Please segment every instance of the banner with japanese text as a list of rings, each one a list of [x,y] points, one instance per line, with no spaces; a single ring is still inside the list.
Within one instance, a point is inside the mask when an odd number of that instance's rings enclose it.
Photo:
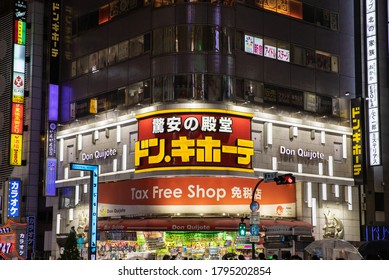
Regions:
[[[219,169],[252,172],[252,157],[254,153],[254,144],[251,138],[251,124],[252,114],[242,113],[224,110],[212,109],[178,109],[172,110],[158,111],[137,116],[138,122],[138,140],[135,144],[135,159],[136,173],[157,170],[197,169],[204,170],[215,170]]]

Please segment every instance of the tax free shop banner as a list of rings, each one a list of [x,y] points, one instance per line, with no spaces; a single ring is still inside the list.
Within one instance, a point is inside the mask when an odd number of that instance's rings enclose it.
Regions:
[[[100,184],[99,189],[99,217],[154,214],[188,213],[192,214],[211,213],[221,214],[226,213],[240,213],[244,214],[249,213],[253,190],[259,179],[244,178],[191,176],[189,177],[163,178],[147,178]],[[295,218],[296,214],[296,188],[294,183],[280,186],[273,182],[262,182],[256,190],[255,199],[260,205],[260,213],[265,216]]]

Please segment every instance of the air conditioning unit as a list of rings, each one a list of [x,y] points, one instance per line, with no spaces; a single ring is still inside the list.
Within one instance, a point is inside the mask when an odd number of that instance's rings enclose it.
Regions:
[[[301,235],[297,237],[297,241],[304,242],[312,242],[316,239],[313,236]]]
[[[274,235],[270,236],[265,236],[265,241],[268,242],[284,242],[285,240],[285,236],[283,235]]]

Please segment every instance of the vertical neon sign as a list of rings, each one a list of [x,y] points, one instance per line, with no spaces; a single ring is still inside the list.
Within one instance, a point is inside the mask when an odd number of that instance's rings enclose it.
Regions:
[[[89,171],[90,173],[90,195],[89,218],[89,235],[88,260],[96,260],[97,248],[97,224],[98,202],[98,166],[96,165],[81,164],[75,163],[70,163],[70,170]]]
[[[378,76],[377,44],[377,33],[376,0],[366,0],[366,60],[367,86],[368,108],[368,122],[369,142],[370,162],[370,166],[377,166],[381,164],[380,140],[379,101]]]
[[[24,119],[23,115],[24,107],[25,73],[25,55],[26,33],[26,22],[27,6],[25,0],[15,0],[14,21],[14,42],[13,65],[12,94],[11,130],[10,143],[10,150],[9,161],[10,165],[21,166],[22,162],[23,136],[23,127]]]

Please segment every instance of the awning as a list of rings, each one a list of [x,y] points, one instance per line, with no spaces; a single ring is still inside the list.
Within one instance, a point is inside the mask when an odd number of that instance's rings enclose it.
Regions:
[[[241,218],[158,218],[146,219],[121,219],[99,220],[98,223],[98,230],[101,231],[237,231],[239,223],[241,222]],[[259,226],[261,231],[271,228],[290,228],[291,232],[293,228],[298,228],[300,233],[302,229],[306,229],[307,232],[311,232],[312,228],[311,224],[303,221],[295,220],[289,220],[261,219]],[[247,219],[245,222],[248,230],[249,229],[250,223]]]

